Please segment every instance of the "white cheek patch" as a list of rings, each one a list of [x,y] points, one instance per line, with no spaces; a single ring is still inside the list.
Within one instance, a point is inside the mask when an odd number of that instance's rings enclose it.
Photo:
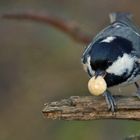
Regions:
[[[135,60],[135,58],[127,54],[125,54],[121,57],[117,57],[119,58],[106,70],[108,73],[114,74],[120,76],[126,72],[127,70],[128,74],[132,71]]]
[[[109,43],[113,41],[116,37],[112,36],[110,36],[101,41],[102,42],[104,42]]]
[[[87,73],[87,68],[92,76],[96,73],[94,72],[96,71],[92,70],[90,62],[91,58],[89,55],[87,58],[87,63],[85,64],[83,64],[84,69]]]

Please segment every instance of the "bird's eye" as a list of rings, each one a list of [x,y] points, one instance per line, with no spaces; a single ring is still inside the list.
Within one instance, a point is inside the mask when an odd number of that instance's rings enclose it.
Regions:
[[[107,62],[108,64],[112,64],[112,61],[108,60]]]

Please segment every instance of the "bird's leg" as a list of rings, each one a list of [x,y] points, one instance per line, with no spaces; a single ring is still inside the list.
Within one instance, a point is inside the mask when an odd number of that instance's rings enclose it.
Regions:
[[[140,87],[138,83],[136,82],[135,81],[135,85],[137,89],[136,95],[140,100]]]
[[[109,90],[105,91],[103,95],[105,98],[107,105],[108,105],[108,109],[112,111],[112,112],[116,112],[114,111],[118,108],[117,107],[116,103],[113,97],[109,91],[107,91]]]

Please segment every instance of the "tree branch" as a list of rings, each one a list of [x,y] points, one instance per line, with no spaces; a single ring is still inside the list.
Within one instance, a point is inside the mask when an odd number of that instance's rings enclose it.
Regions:
[[[70,98],[59,101],[48,103],[46,104],[44,109],[42,111],[46,119],[47,118],[53,119],[72,120],[87,120],[106,119],[117,119],[136,120],[140,120],[140,100],[136,97],[117,96],[115,96],[115,98],[117,105],[118,108],[116,112],[114,113],[108,111],[106,103],[104,99],[105,98],[99,97],[87,96],[83,97],[75,96],[70,97]]]
[[[92,40],[92,36],[82,31],[77,23],[73,21],[68,21],[62,18],[57,16],[57,17],[48,13],[49,12],[41,13],[40,13],[32,11],[28,11],[24,12],[20,12],[22,13],[14,12],[12,14],[12,12],[1,14],[1,16],[0,17],[4,19],[8,19],[25,20],[30,20],[35,22],[39,22],[47,24],[53,27],[58,29],[66,34],[76,41],[82,43],[87,44]]]
[[[132,135],[127,137],[123,140],[140,140],[140,135]]]

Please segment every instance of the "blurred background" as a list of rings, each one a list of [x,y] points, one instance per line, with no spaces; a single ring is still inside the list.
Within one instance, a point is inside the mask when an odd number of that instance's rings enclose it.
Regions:
[[[85,45],[76,42],[63,33],[47,25],[24,20],[25,21],[9,20],[1,20],[0,21],[0,140],[77,140],[120,140],[124,137],[133,134],[140,134],[140,122],[131,121],[113,120],[83,121],[73,121],[45,120],[41,112],[46,102],[53,101],[75,95],[81,96],[90,95],[87,89],[88,76],[83,70],[80,59],[83,49]],[[8,11],[19,11],[32,9],[38,11],[44,11],[46,10],[53,14],[78,22],[83,31],[95,35],[104,27],[109,23],[108,13],[115,11],[128,11],[133,13],[135,22],[136,24],[140,25],[140,7],[139,9],[140,1],[138,0],[71,0],[0,0],[0,13]],[[118,87],[111,89],[114,94],[119,94],[126,93],[127,95],[135,92],[134,85],[128,87],[122,88],[119,91]]]

